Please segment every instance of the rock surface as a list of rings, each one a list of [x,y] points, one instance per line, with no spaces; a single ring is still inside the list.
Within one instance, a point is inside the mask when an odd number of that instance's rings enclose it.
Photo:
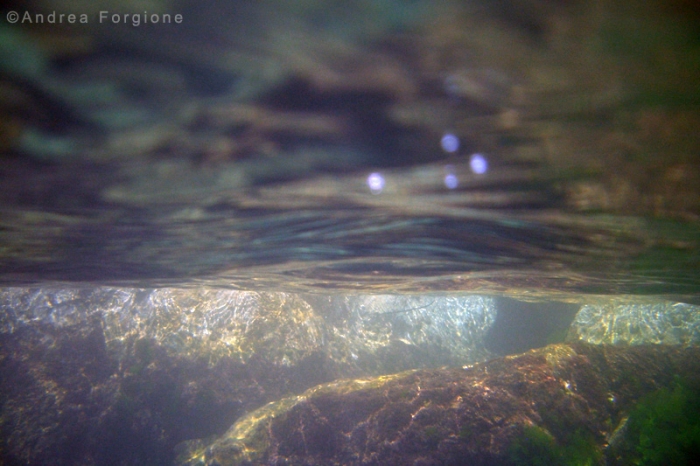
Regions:
[[[208,447],[195,452],[182,464],[233,465],[265,464],[310,465],[348,464],[465,464],[480,465],[513,463],[527,434],[533,428],[560,446],[584,444],[593,462],[600,462],[608,439],[626,412],[639,398],[656,389],[669,385],[676,375],[694,378],[700,371],[700,349],[656,346],[624,348],[595,346],[579,343],[570,345],[553,345],[516,356],[494,360],[473,367],[416,371],[372,379],[336,382],[314,388],[299,396],[274,402],[242,418],[226,434]]]
[[[480,297],[341,296],[331,299],[283,293],[264,293],[206,289],[48,288],[9,288],[0,290],[0,464],[89,465],[92,464],[172,464],[174,446],[188,439],[220,435],[240,416],[271,402],[339,378],[375,376],[408,369],[470,363],[488,358],[481,342],[495,312],[491,299]]]
[[[654,303],[636,304],[612,300],[606,304],[584,305],[580,310],[570,328],[570,338],[582,340],[594,344],[631,345],[649,344],[696,345],[700,342],[700,306],[667,301]]]

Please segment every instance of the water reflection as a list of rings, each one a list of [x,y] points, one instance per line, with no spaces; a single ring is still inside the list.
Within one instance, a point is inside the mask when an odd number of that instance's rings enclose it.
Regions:
[[[410,8],[378,7],[363,1],[325,11],[312,2],[297,9],[277,1],[198,8],[179,0],[167,5],[183,11],[180,25],[89,24],[60,31],[46,25],[38,34],[19,24],[3,26],[2,70],[7,73],[7,92],[2,94],[3,141],[0,284],[67,282],[104,285],[147,286],[203,284],[244,290],[414,292],[447,290],[517,295],[531,293],[558,299],[568,294],[651,295],[698,302],[699,172],[695,82],[687,78],[697,46],[692,22],[672,8],[654,4],[638,10],[610,0],[594,8],[584,3],[520,2],[512,9],[499,4],[414,2]],[[648,32],[633,44],[620,38],[635,37],[635,26]],[[62,38],[77,47],[47,47]],[[646,66],[663,58],[675,66]],[[32,7],[39,14],[47,7],[41,1]]]
[[[697,300],[698,272],[696,265],[698,227],[692,223],[608,214],[581,214],[554,207],[563,203],[558,177],[548,178],[543,170],[493,168],[483,175],[474,174],[468,162],[452,162],[447,173],[443,164],[382,171],[375,187],[376,196],[368,188],[366,174],[332,175],[248,189],[230,189],[226,185],[231,176],[223,170],[211,171],[205,188],[204,179],[188,181],[191,190],[182,191],[183,176],[191,176],[185,166],[174,166],[156,175],[140,170],[131,173],[128,183],[109,187],[97,205],[101,208],[73,211],[61,205],[40,211],[21,207],[5,209],[3,280],[7,283],[60,280],[136,286],[175,285],[191,282],[248,290],[318,291],[327,289],[387,292],[441,290],[510,293],[533,292],[553,296],[566,293],[655,294],[690,302]],[[79,185],[102,180],[98,170],[90,179],[83,170]],[[53,202],[61,202],[51,189],[45,195]],[[454,188],[444,185],[454,179],[459,181]],[[23,173],[30,181],[36,173]]]

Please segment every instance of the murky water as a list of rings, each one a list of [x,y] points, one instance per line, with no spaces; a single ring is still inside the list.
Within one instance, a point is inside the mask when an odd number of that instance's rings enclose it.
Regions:
[[[540,426],[565,449],[580,441],[624,465],[625,440],[606,451],[614,433],[624,431],[631,404],[654,388],[670,387],[671,373],[692,373],[680,349],[697,346],[700,287],[700,68],[699,10],[691,1],[652,2],[640,8],[622,1],[402,2],[201,2],[158,0],[143,6],[69,0],[4,9],[0,35],[0,322],[2,389],[0,464],[44,464],[58,452],[57,464],[171,464],[177,450],[195,464],[291,461],[365,463],[400,460],[343,431],[373,454],[338,457],[308,450],[316,440],[281,440],[270,426],[273,454],[259,447],[258,424],[306,400],[330,418],[316,398],[335,390],[351,405],[356,392],[384,390],[395,405],[367,416],[386,422],[374,433],[391,444],[390,431],[410,432],[403,420],[430,405],[457,410],[483,380],[443,406],[441,397],[421,399],[420,380],[390,375],[413,369],[430,370],[433,394],[462,379],[434,368],[461,367],[567,340],[536,361],[493,363],[494,385],[528,399],[512,376],[515,365],[542,394],[557,399],[551,381],[574,394],[576,377],[596,373],[596,387],[608,387],[612,405],[590,401],[603,392],[581,390],[579,395],[610,417],[552,410],[587,426],[585,438],[560,437],[568,428],[542,414],[520,412],[504,424],[516,430],[456,425],[449,434],[431,420],[402,441],[445,452],[445,465],[468,453],[481,462],[472,428],[494,436],[491,445],[502,445],[528,423]],[[650,383],[617,384],[652,353],[595,353],[601,348],[670,346],[666,364],[649,364]],[[219,437],[239,419],[235,438]],[[60,13],[78,15],[78,21],[60,20]],[[362,376],[370,382],[335,382]],[[528,442],[542,433],[524,430]],[[88,445],[72,453],[72,441]]]

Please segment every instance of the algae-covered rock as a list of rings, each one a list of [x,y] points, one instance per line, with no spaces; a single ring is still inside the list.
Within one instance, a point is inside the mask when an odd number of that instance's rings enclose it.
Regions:
[[[560,462],[584,459],[590,464],[601,463],[608,438],[619,421],[640,397],[672,382],[676,374],[693,375],[700,369],[699,348],[657,347],[599,347],[579,343],[570,345],[555,345],[465,368],[422,370],[372,379],[337,382],[317,387],[297,396],[275,402],[245,416],[223,436],[186,464],[231,465],[258,464],[531,464],[538,459],[527,455],[541,454]]]
[[[364,390],[383,387],[389,381],[401,378],[405,374],[397,374],[369,379],[347,380],[337,381],[312,388],[300,395],[273,402],[243,417],[221,438],[203,452],[208,461],[218,461],[225,465],[234,459],[234,464],[256,464],[265,459],[274,439],[270,430],[273,426],[273,420],[281,422],[284,428],[303,420],[297,416],[296,408],[307,403],[315,404],[320,398],[332,403],[332,398],[336,396],[349,395]],[[332,431],[331,420],[325,419],[311,419],[310,430],[306,432],[288,432],[292,436],[312,436],[318,440],[313,448],[319,448],[326,450],[336,444],[333,438],[337,433]],[[344,416],[346,424],[353,419],[359,421],[362,415],[368,415],[367,407],[378,407],[376,402],[366,398],[370,403],[362,408],[351,403],[347,407],[350,411],[342,406],[338,407]],[[199,461],[195,456],[188,461]]]
[[[678,378],[671,386],[660,389],[644,397],[631,412],[628,418],[624,419],[616,431],[617,435],[610,442],[608,465],[620,465],[631,464],[648,466],[674,464],[697,464],[700,457],[700,421],[697,415],[700,410],[700,386],[697,379],[693,380]]]
[[[480,347],[482,335],[494,317],[491,299],[480,297],[428,297],[368,296],[337,297],[324,304],[325,298],[273,292],[262,293],[212,289],[54,288],[13,288],[0,289],[0,462],[35,464],[116,464],[171,464],[175,446],[187,440],[221,435],[241,414],[338,378],[375,376],[405,369],[470,363],[487,357]],[[70,447],[75,441],[85,446],[79,450]],[[203,442],[187,442],[194,449]]]

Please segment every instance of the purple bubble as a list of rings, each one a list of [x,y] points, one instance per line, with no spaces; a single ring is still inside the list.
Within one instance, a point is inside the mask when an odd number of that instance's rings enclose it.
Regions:
[[[369,175],[367,179],[367,183],[370,189],[373,194],[379,194],[383,189],[385,185],[385,181],[383,176],[379,173],[375,172]]]
[[[484,174],[488,169],[488,163],[486,159],[483,155],[479,153],[471,154],[470,161],[470,167],[474,174]]]
[[[440,143],[442,148],[445,152],[452,153],[456,152],[459,148],[460,142],[457,136],[451,133],[445,133],[442,137]]]
[[[444,179],[444,183],[447,188],[451,190],[457,188],[458,184],[458,179],[456,175],[452,173],[450,173],[446,175]]]

